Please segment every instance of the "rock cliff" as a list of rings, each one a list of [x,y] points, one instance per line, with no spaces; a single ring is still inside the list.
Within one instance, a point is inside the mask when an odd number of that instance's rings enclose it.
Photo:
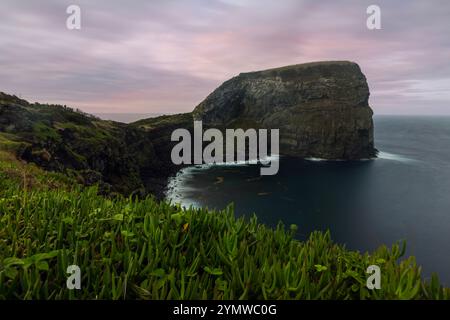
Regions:
[[[374,147],[372,111],[368,104],[369,90],[365,77],[356,63],[344,61],[332,61],[302,64],[255,72],[243,73],[225,82],[196,107],[192,115],[209,127],[280,129],[280,153],[286,155],[332,159],[357,159],[374,157],[377,153]]]

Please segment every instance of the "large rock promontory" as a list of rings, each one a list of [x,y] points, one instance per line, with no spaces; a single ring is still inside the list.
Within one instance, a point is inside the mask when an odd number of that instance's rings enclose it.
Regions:
[[[242,74],[227,81],[212,93],[190,113],[163,116],[142,120],[129,124],[103,120],[65,106],[34,103],[0,92],[0,150],[12,152],[19,158],[36,164],[44,169],[66,173],[86,185],[99,184],[101,193],[110,194],[116,193],[141,195],[152,194],[162,198],[168,178],[180,168],[171,161],[171,149],[177,143],[170,140],[174,129],[183,128],[193,131],[193,119],[201,119],[205,127],[228,128],[280,129],[280,154],[304,158],[311,157],[330,159],[356,159],[369,158],[376,155],[373,140],[372,111],[368,104],[369,91],[366,79],[357,64],[349,62],[318,62]]]
[[[241,128],[263,128],[280,130],[280,153],[284,155],[330,159],[355,159],[370,158],[376,156],[376,149],[374,148],[372,111],[368,104],[369,90],[365,77],[356,63],[344,61],[331,61],[302,64],[255,72],[243,73],[225,82],[196,107],[193,113],[195,119],[202,120],[205,125],[212,127]]]

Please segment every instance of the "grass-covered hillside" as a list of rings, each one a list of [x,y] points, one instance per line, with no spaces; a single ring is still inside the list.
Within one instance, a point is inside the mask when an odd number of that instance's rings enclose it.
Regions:
[[[170,154],[167,141],[171,137],[161,124],[160,128],[164,131],[149,131],[136,126],[110,121],[105,121],[65,106],[34,103],[30,103],[15,96],[5,94],[0,92],[0,143],[8,146],[10,151],[14,152],[17,157],[36,164],[46,170],[60,172],[76,178],[79,183],[86,185],[99,185],[99,191],[103,194],[113,194],[118,193],[127,195],[132,194],[142,195],[151,194],[161,196],[167,178],[175,169],[167,159]]]
[[[8,150],[8,144],[0,145],[0,204],[0,299],[319,299],[433,299],[450,298],[450,290],[441,288],[436,277],[427,282],[422,279],[413,257],[400,261],[403,249],[396,245],[389,249],[383,246],[371,254],[349,251],[332,241],[329,233],[314,232],[305,243],[294,240],[295,225],[286,229],[281,225],[274,230],[258,223],[256,217],[248,220],[234,218],[232,209],[216,212],[181,208],[149,198],[139,200],[120,196],[108,198],[99,195],[95,187],[85,188],[78,185],[65,175],[43,171],[35,165],[20,161]],[[367,290],[365,269],[372,264],[381,266],[381,290]],[[73,263],[81,267],[81,290],[66,289],[67,267]]]

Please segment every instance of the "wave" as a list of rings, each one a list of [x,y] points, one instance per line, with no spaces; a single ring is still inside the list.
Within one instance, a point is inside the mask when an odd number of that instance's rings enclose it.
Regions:
[[[417,161],[417,160],[405,157],[401,155],[390,153],[382,151],[379,151],[376,159],[380,159],[387,160],[402,162],[413,162]]]
[[[382,151],[379,151],[377,157],[371,158],[365,158],[357,160],[355,161],[364,161],[375,160],[379,159],[395,161],[404,162],[414,162],[418,160],[413,159],[400,155],[386,152]],[[321,158],[309,157],[310,158],[305,158],[305,160],[315,162],[329,162],[344,161],[346,160],[340,159],[325,159]]]
[[[194,164],[191,166],[184,169],[205,169],[209,168],[213,166],[244,166],[256,164],[268,165],[270,163],[279,161],[280,157],[279,155],[270,155],[272,156],[267,156],[258,160],[254,159],[250,160],[246,160],[229,162],[206,163],[204,164]]]
[[[249,160],[229,162],[221,162],[209,164],[196,164],[180,169],[174,177],[169,178],[167,189],[165,193],[165,198],[172,203],[180,204],[184,207],[188,207],[192,205],[194,207],[199,207],[199,205],[196,201],[188,199],[187,198],[186,194],[196,189],[186,185],[186,182],[192,180],[192,176],[197,172],[206,170],[214,166],[246,166],[254,164],[262,165],[264,166],[270,163],[277,162],[280,160],[280,156],[276,154],[269,156],[267,156],[258,160]],[[183,196],[180,195],[181,192]]]
[[[203,164],[202,166],[210,167],[211,166],[241,166],[253,164],[267,164],[273,162],[279,161],[280,156],[278,155],[270,155],[272,156],[267,156],[261,159],[257,160],[257,159],[228,162],[222,162],[210,164]]]
[[[334,162],[345,161],[347,160],[341,159],[328,159],[312,157],[304,158],[304,160],[308,161],[317,162]],[[366,159],[362,159],[360,160],[364,160]]]

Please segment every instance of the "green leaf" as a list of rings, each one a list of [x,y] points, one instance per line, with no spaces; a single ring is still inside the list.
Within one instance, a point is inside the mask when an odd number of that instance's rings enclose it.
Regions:
[[[217,290],[222,291],[226,291],[227,289],[227,285],[228,285],[227,281],[221,280],[223,279],[218,278],[215,282],[215,283]]]
[[[61,220],[66,224],[71,225],[74,223],[74,219],[71,217],[67,217]]]
[[[122,214],[117,214],[113,216],[112,219],[116,221],[123,221],[124,217],[124,215]]]
[[[29,258],[34,262],[40,262],[38,261],[50,259],[56,257],[58,254],[59,250],[55,250],[47,253],[40,253],[36,254]]]
[[[166,273],[164,269],[158,268],[160,269],[157,269],[151,272],[150,275],[154,276],[163,277],[167,274]]]
[[[122,230],[121,233],[124,237],[132,237],[136,235],[132,232],[126,230]]]
[[[171,219],[175,221],[178,225],[181,225],[183,223],[184,219],[184,214],[181,212],[174,214],[171,215]]]
[[[14,280],[18,274],[18,271],[14,268],[7,268],[3,271],[5,275],[5,276],[12,280]]]
[[[36,264],[36,266],[38,270],[47,271],[49,270],[49,266],[47,262],[48,261],[38,261]]]
[[[219,268],[210,268],[206,266],[205,268],[204,266],[204,270],[208,273],[214,275],[222,275],[223,273],[221,269]]]
[[[14,257],[10,257],[12,258],[5,258],[3,261],[4,266],[7,268],[10,266],[17,265],[23,265],[25,260]]]
[[[123,211],[125,214],[129,214],[132,210],[132,208],[130,204],[128,204],[124,207]]]
[[[315,267],[317,272],[322,272],[327,270],[327,267],[319,264],[316,264]]]

